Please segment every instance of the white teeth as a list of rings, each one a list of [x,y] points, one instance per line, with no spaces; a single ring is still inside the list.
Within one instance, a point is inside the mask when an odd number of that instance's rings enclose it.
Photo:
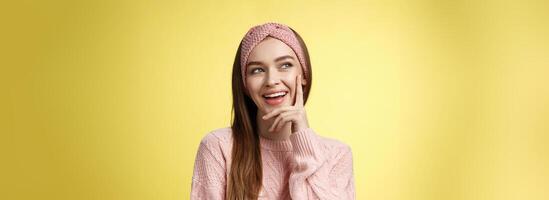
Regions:
[[[278,92],[276,93],[271,94],[267,95],[264,95],[264,97],[271,97],[269,98],[275,97],[282,96],[286,94],[286,92]]]

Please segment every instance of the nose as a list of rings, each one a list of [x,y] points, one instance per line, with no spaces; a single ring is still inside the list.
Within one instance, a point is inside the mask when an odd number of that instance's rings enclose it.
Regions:
[[[269,87],[273,87],[280,84],[280,80],[281,78],[279,73],[274,70],[269,70],[267,74],[268,74],[266,80],[266,86]]]

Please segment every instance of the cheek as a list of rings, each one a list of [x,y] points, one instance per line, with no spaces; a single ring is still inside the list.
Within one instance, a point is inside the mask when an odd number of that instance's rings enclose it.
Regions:
[[[258,90],[256,89],[261,87],[261,81],[256,77],[248,77],[246,80],[246,86],[249,92],[252,92]]]
[[[261,89],[261,84],[259,80],[255,79],[249,79],[248,77],[246,84],[247,88],[247,91],[250,97],[252,97],[252,99],[256,100],[260,97],[259,93]]]
[[[247,90],[250,97],[254,98],[252,99],[257,99],[258,95],[259,97],[258,91],[257,89],[248,87],[248,90]]]
[[[295,93],[296,89],[296,79],[295,81],[296,75],[292,75],[290,76],[289,76],[284,79],[284,83],[286,87],[290,90],[290,97],[293,97]]]

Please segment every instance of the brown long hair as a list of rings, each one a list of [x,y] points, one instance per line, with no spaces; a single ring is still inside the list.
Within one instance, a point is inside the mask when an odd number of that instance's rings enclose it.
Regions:
[[[242,41],[238,48],[233,65],[232,78],[232,92],[233,98],[232,117],[232,131],[233,137],[232,162],[227,183],[226,199],[233,200],[257,199],[262,185],[262,177],[263,179],[261,153],[259,135],[257,131],[257,125],[255,121],[258,109],[253,101],[246,93],[241,72],[240,58]],[[290,28],[296,36],[304,52],[305,58],[305,63],[308,63],[307,70],[307,83],[303,89],[304,100],[304,104],[306,104],[310,91],[312,83],[312,75],[311,64],[307,48],[303,40],[299,34]]]

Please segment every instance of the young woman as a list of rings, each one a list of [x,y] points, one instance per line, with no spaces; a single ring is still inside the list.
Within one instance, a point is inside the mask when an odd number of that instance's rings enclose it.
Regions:
[[[233,111],[232,126],[215,130],[206,135],[201,141],[196,158],[192,182],[191,199],[339,199],[355,199],[352,152],[349,146],[338,141],[319,136],[309,126],[304,106],[309,96],[312,80],[311,66],[307,49],[301,37],[292,29],[285,25],[276,23],[265,23],[251,28],[243,38],[237,51],[233,67],[232,78]]]

